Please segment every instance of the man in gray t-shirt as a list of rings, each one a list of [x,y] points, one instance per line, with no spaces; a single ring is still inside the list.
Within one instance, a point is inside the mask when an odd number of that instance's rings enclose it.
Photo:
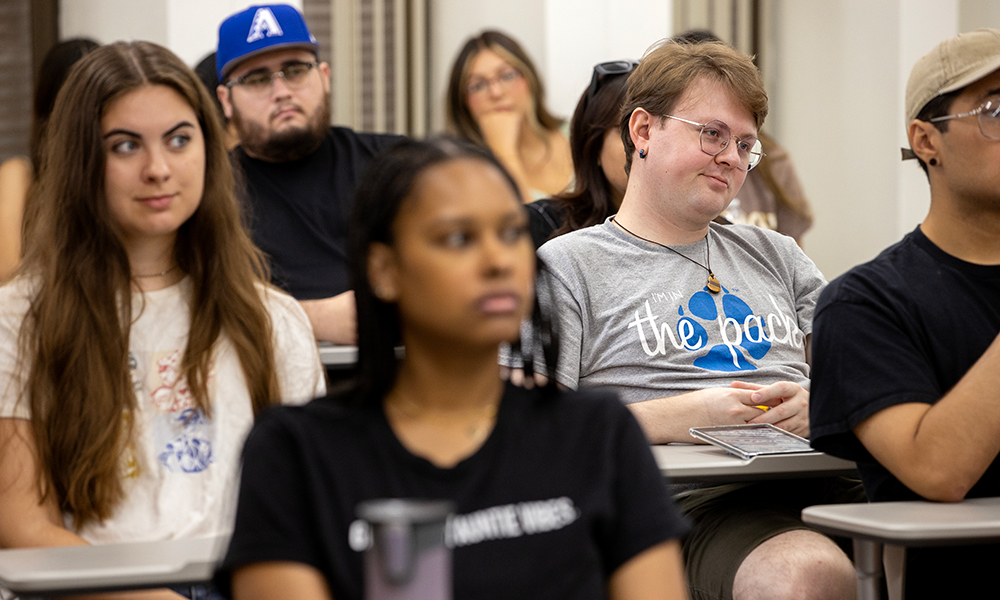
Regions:
[[[729,388],[734,379],[765,386],[784,380],[808,390],[809,374],[806,351],[814,303],[826,282],[814,264],[799,250],[793,239],[751,225],[711,225],[706,240],[666,249],[635,238],[611,221],[553,239],[539,250],[539,262],[549,285],[543,286],[546,304],[559,306],[560,358],[555,378],[568,387],[612,386],[618,390],[623,401],[630,404],[711,388]],[[706,243],[710,245],[712,266],[723,290],[713,295],[706,286],[706,270],[673,252],[701,258],[706,256]],[[732,423],[770,416],[755,408]],[[808,435],[807,422],[802,422],[795,433]],[[684,434],[678,439],[661,438],[655,441],[690,441]]]
[[[616,389],[635,414],[653,443],[690,442],[689,427],[766,422],[808,437],[808,345],[813,307],[826,280],[791,238],[747,225],[720,226],[711,222],[726,209],[761,156],[757,134],[768,109],[759,74],[749,58],[722,44],[683,45],[669,42],[650,50],[630,77],[621,125],[629,181],[619,212],[605,223],[559,237],[540,247],[541,301],[557,319],[561,355],[553,375],[566,387],[604,386]],[[854,598],[855,578],[849,558],[829,539],[804,527],[798,517],[801,506],[835,500],[810,479],[787,485],[775,482],[694,490],[680,499],[696,526],[683,548],[693,598]]]

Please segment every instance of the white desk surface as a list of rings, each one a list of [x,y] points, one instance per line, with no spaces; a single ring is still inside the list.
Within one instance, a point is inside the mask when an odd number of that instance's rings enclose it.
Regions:
[[[203,583],[210,580],[228,545],[228,536],[207,538],[106,545],[36,548],[0,550],[0,587],[11,590],[23,598],[42,597],[75,593],[98,592]]]
[[[357,362],[358,351],[356,346],[335,345],[328,342],[319,342],[318,344],[321,361],[324,366],[339,368],[349,368],[354,366]]]
[[[318,342],[318,345],[321,361],[324,366],[336,369],[348,369],[352,368],[356,365],[358,357],[358,350],[356,346],[350,345],[338,345],[327,342]],[[403,347],[395,347],[395,352],[397,359],[402,359],[405,353]]]
[[[670,444],[652,446],[652,451],[662,474],[669,477],[673,483],[717,483],[753,480],[792,478],[822,475],[840,475],[857,476],[855,463],[818,452],[758,456],[747,460],[728,454],[720,448],[710,445]]]
[[[972,544],[1000,540],[1000,498],[975,498],[956,503],[943,503],[924,501],[886,502],[862,504],[825,505],[808,507],[801,512],[803,521],[823,531],[900,546],[940,546],[952,544]]]

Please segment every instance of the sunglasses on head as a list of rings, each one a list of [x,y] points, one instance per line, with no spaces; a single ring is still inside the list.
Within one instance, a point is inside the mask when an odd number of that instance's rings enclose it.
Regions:
[[[596,64],[594,68],[592,79],[586,93],[587,100],[590,102],[608,77],[627,75],[634,71],[638,65],[638,61],[630,60],[620,60]]]

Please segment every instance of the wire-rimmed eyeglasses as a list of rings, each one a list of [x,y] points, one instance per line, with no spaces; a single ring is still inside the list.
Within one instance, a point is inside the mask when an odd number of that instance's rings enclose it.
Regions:
[[[519,80],[522,76],[521,72],[513,67],[507,67],[500,71],[496,76],[491,78],[483,77],[478,77],[474,80],[470,80],[466,88],[467,96],[474,96],[490,89],[494,83],[498,84],[501,88],[508,89],[515,81]]]
[[[592,100],[606,79],[611,76],[629,75],[640,64],[633,60],[619,60],[600,63],[595,65],[591,82],[587,89],[586,96],[588,102]]]
[[[298,88],[305,84],[312,69],[318,66],[319,62],[302,62],[297,61],[284,64],[280,70],[273,72],[262,69],[254,70],[239,78],[228,82],[224,85],[230,89],[238,84],[248,91],[255,94],[262,94],[271,88],[275,77],[280,77],[289,88]]]
[[[989,139],[996,140],[1000,140],[1000,95],[995,95],[987,98],[977,109],[963,113],[942,116],[929,119],[929,122],[933,123],[975,115],[977,116],[978,126],[983,136]]]
[[[743,138],[732,134],[728,125],[720,120],[713,120],[704,124],[669,115],[663,115],[667,118],[678,120],[701,128],[700,137],[700,147],[703,152],[711,156],[716,156],[727,148],[731,139],[735,139],[737,143],[737,152],[739,159],[737,167],[746,173],[756,166],[765,155],[762,150],[762,145],[759,139],[751,136]]]

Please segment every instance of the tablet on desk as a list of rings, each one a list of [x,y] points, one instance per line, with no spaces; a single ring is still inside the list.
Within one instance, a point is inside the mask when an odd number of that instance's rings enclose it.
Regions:
[[[692,436],[724,449],[728,452],[744,459],[749,459],[761,455],[813,452],[808,440],[783,430],[771,424],[748,424],[742,425],[704,427],[694,427],[689,430]]]

